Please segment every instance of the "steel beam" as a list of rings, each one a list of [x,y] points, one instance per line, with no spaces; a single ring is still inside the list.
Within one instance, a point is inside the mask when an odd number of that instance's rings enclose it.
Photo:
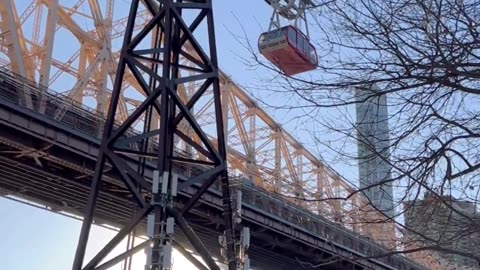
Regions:
[[[121,93],[122,77],[125,71],[125,58],[121,56],[117,71],[117,76],[114,83],[114,89],[117,91],[113,91],[111,99],[110,106],[101,144],[96,166],[93,180],[91,186],[89,198],[85,215],[84,217],[74,260],[72,270],[78,270],[82,269],[85,252],[92,222],[102,176],[106,160],[105,153],[103,150],[107,148],[107,143],[111,135],[114,124],[117,105],[115,101],[117,102]],[[134,22],[138,6],[138,1],[133,1],[130,10],[128,23],[122,49],[122,55],[126,55],[127,51],[128,45],[131,40],[133,33]]]
[[[8,49],[7,54],[10,59],[10,63],[14,72],[25,78],[32,79],[33,77],[28,71],[25,61],[24,61],[27,57],[28,52],[24,42],[22,31],[17,22],[16,10],[14,4],[11,0],[7,0],[0,3],[0,16],[1,18],[0,29],[3,33],[5,41]],[[31,95],[29,90],[27,87],[23,87],[23,89],[19,89],[18,92],[27,108],[33,109],[33,105]]]
[[[105,270],[109,269],[127,258],[130,257],[139,251],[142,250],[152,243],[151,242],[150,240],[147,240],[142,243],[126,251],[121,254],[102,264],[95,268],[95,270]]]
[[[45,31],[44,44],[43,42],[44,49],[43,47],[44,52],[42,53],[41,60],[39,84],[42,91],[46,92],[48,88],[49,84],[53,53],[54,37],[56,32],[57,18],[57,10],[59,6],[58,0],[52,0],[52,4],[49,8],[47,18],[47,23]],[[43,94],[40,99],[39,103],[38,108],[39,113],[45,113],[46,105],[46,95]]]
[[[112,238],[102,250],[98,252],[94,258],[82,269],[85,270],[92,270],[114,249],[134,228],[153,210],[153,206],[149,205],[144,208],[131,220],[129,224],[125,226]]]
[[[193,255],[184,248],[177,242],[174,239],[173,244],[173,246],[186,258],[196,267],[200,270],[208,270],[208,268],[194,257]]]

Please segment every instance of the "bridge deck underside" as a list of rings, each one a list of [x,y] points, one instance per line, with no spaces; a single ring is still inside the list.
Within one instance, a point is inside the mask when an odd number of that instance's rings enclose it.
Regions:
[[[11,194],[36,202],[47,205],[56,211],[65,211],[79,215],[86,204],[89,189],[75,181],[63,178],[58,178],[53,181],[50,173],[38,169],[34,171],[32,166],[21,163],[17,160],[1,158],[0,163],[2,170],[0,177],[1,188]],[[297,261],[287,256],[278,256],[288,250],[282,247],[272,248],[271,243],[268,239],[263,240],[253,232],[251,255],[254,261],[253,265],[258,269],[299,269]],[[198,205],[194,211],[195,215],[189,216],[189,221],[197,234],[207,246],[212,254],[218,258],[220,249],[217,239],[219,233],[221,217],[204,206]],[[96,212],[96,223],[117,226],[125,225],[132,215],[132,209],[130,201],[113,196],[107,192],[102,192]],[[191,249],[182,232],[178,229],[175,238],[183,246]],[[331,266],[318,269],[338,269]],[[139,230],[141,234],[144,230],[144,225]]]

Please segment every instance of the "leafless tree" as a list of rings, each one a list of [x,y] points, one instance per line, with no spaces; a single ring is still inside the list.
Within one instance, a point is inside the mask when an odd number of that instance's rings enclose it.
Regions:
[[[480,181],[480,0],[336,0],[308,12],[313,22],[310,26],[311,38],[317,49],[320,64],[315,71],[292,77],[283,76],[282,72],[262,58],[251,45],[245,45],[251,51],[252,59],[245,59],[252,68],[262,68],[277,79],[262,81],[262,88],[288,95],[295,101],[287,104],[271,103],[266,106],[297,111],[301,119],[315,124],[310,131],[318,144],[336,154],[330,158],[338,158],[345,162],[359,162],[355,146],[359,142],[373,156],[364,158],[378,159],[392,168],[389,175],[376,184],[381,187],[393,184],[395,192],[394,216],[385,215],[385,221],[393,219],[402,234],[401,250],[429,262],[433,269],[464,269],[446,263],[450,257],[461,258],[464,265],[478,268],[480,264],[480,224],[478,210]],[[376,133],[366,134],[354,112],[358,104],[378,105],[378,99],[384,96],[388,99],[388,118],[389,128],[389,146],[380,149],[375,145],[386,139]],[[371,91],[375,87],[381,91]],[[435,259],[428,257],[433,254]]]

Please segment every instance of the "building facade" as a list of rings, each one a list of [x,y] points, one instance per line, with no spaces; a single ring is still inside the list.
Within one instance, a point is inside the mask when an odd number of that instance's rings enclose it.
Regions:
[[[365,189],[364,193],[371,203],[374,206],[390,217],[394,217],[393,190],[391,179],[391,166],[388,161],[390,156],[389,147],[389,135],[387,98],[385,94],[381,94],[381,90],[374,86],[367,88],[356,88],[355,93],[357,102],[356,105],[356,117],[357,137],[358,157],[359,179],[361,189]]]
[[[476,206],[473,202],[460,201],[450,196],[437,196],[428,192],[423,199],[404,203],[405,215],[405,224],[408,229],[404,235],[405,249],[426,248],[422,253],[412,253],[411,256],[416,260],[433,270],[469,270],[480,269],[480,263],[474,257],[480,258],[480,215]]]

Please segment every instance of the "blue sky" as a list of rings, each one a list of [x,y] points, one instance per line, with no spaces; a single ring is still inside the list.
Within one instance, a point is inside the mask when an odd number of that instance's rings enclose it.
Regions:
[[[0,260],[2,269],[21,270],[59,270],[70,269],[78,238],[81,222],[76,220],[6,199],[0,197],[0,215],[2,219],[0,226],[1,237],[0,246]],[[232,37],[232,33],[243,36],[242,27],[246,30],[250,40],[255,47],[259,34],[267,28],[272,9],[262,0],[234,1],[226,1],[216,0],[214,6],[218,53],[220,67],[240,84],[249,84],[258,78],[257,70],[249,70],[239,62],[239,55],[245,55],[246,53],[241,44]],[[114,232],[94,225],[87,253],[87,259],[113,236]],[[61,59],[70,53],[71,47],[56,44],[55,53]],[[176,269],[193,269],[177,255],[176,255]],[[128,1],[122,0],[115,0],[116,11],[128,6]],[[15,1],[20,13],[30,1]],[[71,85],[66,81],[62,81],[56,86],[67,90]],[[71,0],[59,1],[66,6],[71,6]],[[58,33],[64,34],[67,41],[69,36],[61,29]],[[143,264],[139,263],[134,269],[143,269]],[[235,18],[240,19],[239,23]]]
[[[0,214],[2,217],[2,222],[0,222],[0,230],[2,233],[2,240],[0,244],[0,259],[3,269],[68,269],[63,267],[68,266],[71,262],[73,255],[72,251],[76,241],[80,227],[80,222],[36,208],[18,203],[1,197],[0,202]]]

